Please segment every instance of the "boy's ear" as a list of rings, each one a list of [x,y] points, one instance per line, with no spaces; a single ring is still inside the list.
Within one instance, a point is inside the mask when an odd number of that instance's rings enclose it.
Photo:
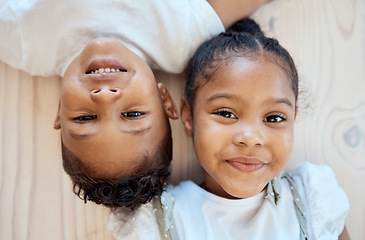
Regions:
[[[58,111],[57,109],[57,114],[54,124],[54,129],[58,129],[57,130],[61,128],[60,115],[60,104],[61,104],[59,101]]]
[[[168,116],[170,118],[175,120],[179,118],[179,115],[175,104],[164,84],[160,83],[158,83],[158,88],[159,88],[162,99],[163,104],[165,111],[165,112]]]
[[[190,137],[192,137],[193,121],[192,114],[192,110],[190,106],[190,105],[184,96],[182,96],[181,101],[181,117],[184,127],[186,134]]]

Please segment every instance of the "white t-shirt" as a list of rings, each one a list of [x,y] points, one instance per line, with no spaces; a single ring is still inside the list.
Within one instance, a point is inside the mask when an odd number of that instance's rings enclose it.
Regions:
[[[211,6],[204,0],[92,0],[8,0],[0,2],[0,60],[14,67],[28,72],[33,75],[62,75],[70,63],[82,50],[89,41],[98,37],[113,37],[119,40],[148,63],[152,69],[161,69],[168,72],[177,73],[183,71],[189,59],[201,43],[224,31],[223,24]]]
[[[167,211],[167,215],[171,214],[174,224],[180,239],[198,240],[245,239],[255,240],[272,239],[299,239],[300,233],[299,223],[295,213],[293,198],[287,179],[282,179],[280,196],[277,206],[265,197],[266,191],[248,199],[233,200],[219,197],[206,191],[191,181],[184,182],[174,187],[169,201],[163,200],[165,207],[172,210]],[[337,239],[344,226],[346,216],[349,210],[349,203],[345,193],[339,186],[331,169],[326,166],[320,166],[309,163],[302,163],[297,170],[297,174],[294,178],[305,207],[305,217],[307,221],[309,239]],[[123,239],[126,233],[137,229],[130,226],[138,226],[138,229],[146,229],[140,224],[154,220],[154,215],[151,206],[149,211],[147,205],[137,210],[134,218],[122,218],[123,214],[119,211],[112,213],[109,222],[109,226],[113,231],[116,239]],[[153,232],[134,232],[135,239],[159,239],[147,237],[158,232],[155,221]],[[145,212],[143,216],[137,211]],[[165,216],[167,221],[172,218]],[[163,197],[169,196],[164,193]]]

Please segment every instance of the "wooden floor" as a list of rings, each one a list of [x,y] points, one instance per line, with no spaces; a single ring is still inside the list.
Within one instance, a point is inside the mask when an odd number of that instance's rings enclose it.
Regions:
[[[365,180],[365,0],[276,0],[258,11],[254,17],[269,35],[277,38],[291,53],[297,64],[302,84],[302,110],[297,122],[295,148],[289,168],[292,171],[299,162],[306,161],[330,165],[335,172],[339,183],[345,190],[350,200],[351,209],[347,219],[347,225],[351,238],[355,240],[365,240],[365,196],[363,192]],[[59,131],[53,130],[53,121],[56,115],[61,80],[57,77],[35,77],[14,69],[0,61],[0,240],[19,239],[51,240],[65,239],[69,240],[82,239],[114,239],[106,227],[109,213],[107,209],[90,203],[86,205],[72,194],[70,180],[61,167]],[[197,181],[201,180],[200,170],[194,158],[190,139],[187,139],[182,129],[181,121],[173,121],[174,155],[172,183],[190,178]],[[179,103],[183,82],[182,76],[158,73],[156,77],[167,85],[176,102]]]

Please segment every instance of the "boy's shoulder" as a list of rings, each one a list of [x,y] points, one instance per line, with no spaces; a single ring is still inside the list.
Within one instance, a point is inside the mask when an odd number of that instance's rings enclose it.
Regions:
[[[110,214],[108,222],[108,227],[113,233],[114,237],[118,240],[126,239],[159,239],[159,231],[158,231],[156,218],[154,213],[154,209],[153,202],[155,199],[148,203],[141,205],[138,209],[132,210],[125,208],[119,208],[115,210]],[[156,236],[155,238],[152,237]]]

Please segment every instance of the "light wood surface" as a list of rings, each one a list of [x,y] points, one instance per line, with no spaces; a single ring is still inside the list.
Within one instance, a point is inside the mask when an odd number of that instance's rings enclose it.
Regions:
[[[270,36],[276,37],[291,53],[298,66],[303,92],[301,105],[302,109],[297,119],[295,147],[289,169],[293,171],[299,162],[306,161],[322,164],[328,164],[335,172],[339,183],[344,189],[349,197],[351,208],[346,224],[351,238],[357,240],[365,239],[365,196],[363,189],[365,178],[365,0],[276,0],[261,9],[253,16]],[[73,195],[69,177],[64,173],[61,164],[59,132],[53,129],[53,122],[56,114],[61,80],[59,77],[43,77],[31,76],[0,62],[0,240],[19,239],[54,239],[114,239],[106,226],[109,213],[108,209],[91,203],[85,204]],[[187,179],[201,180],[199,165],[195,159],[190,139],[185,136],[180,120],[172,121],[174,144],[173,174],[170,180],[174,183]],[[158,72],[156,78],[166,84],[178,105],[183,86],[183,75],[174,75]]]

